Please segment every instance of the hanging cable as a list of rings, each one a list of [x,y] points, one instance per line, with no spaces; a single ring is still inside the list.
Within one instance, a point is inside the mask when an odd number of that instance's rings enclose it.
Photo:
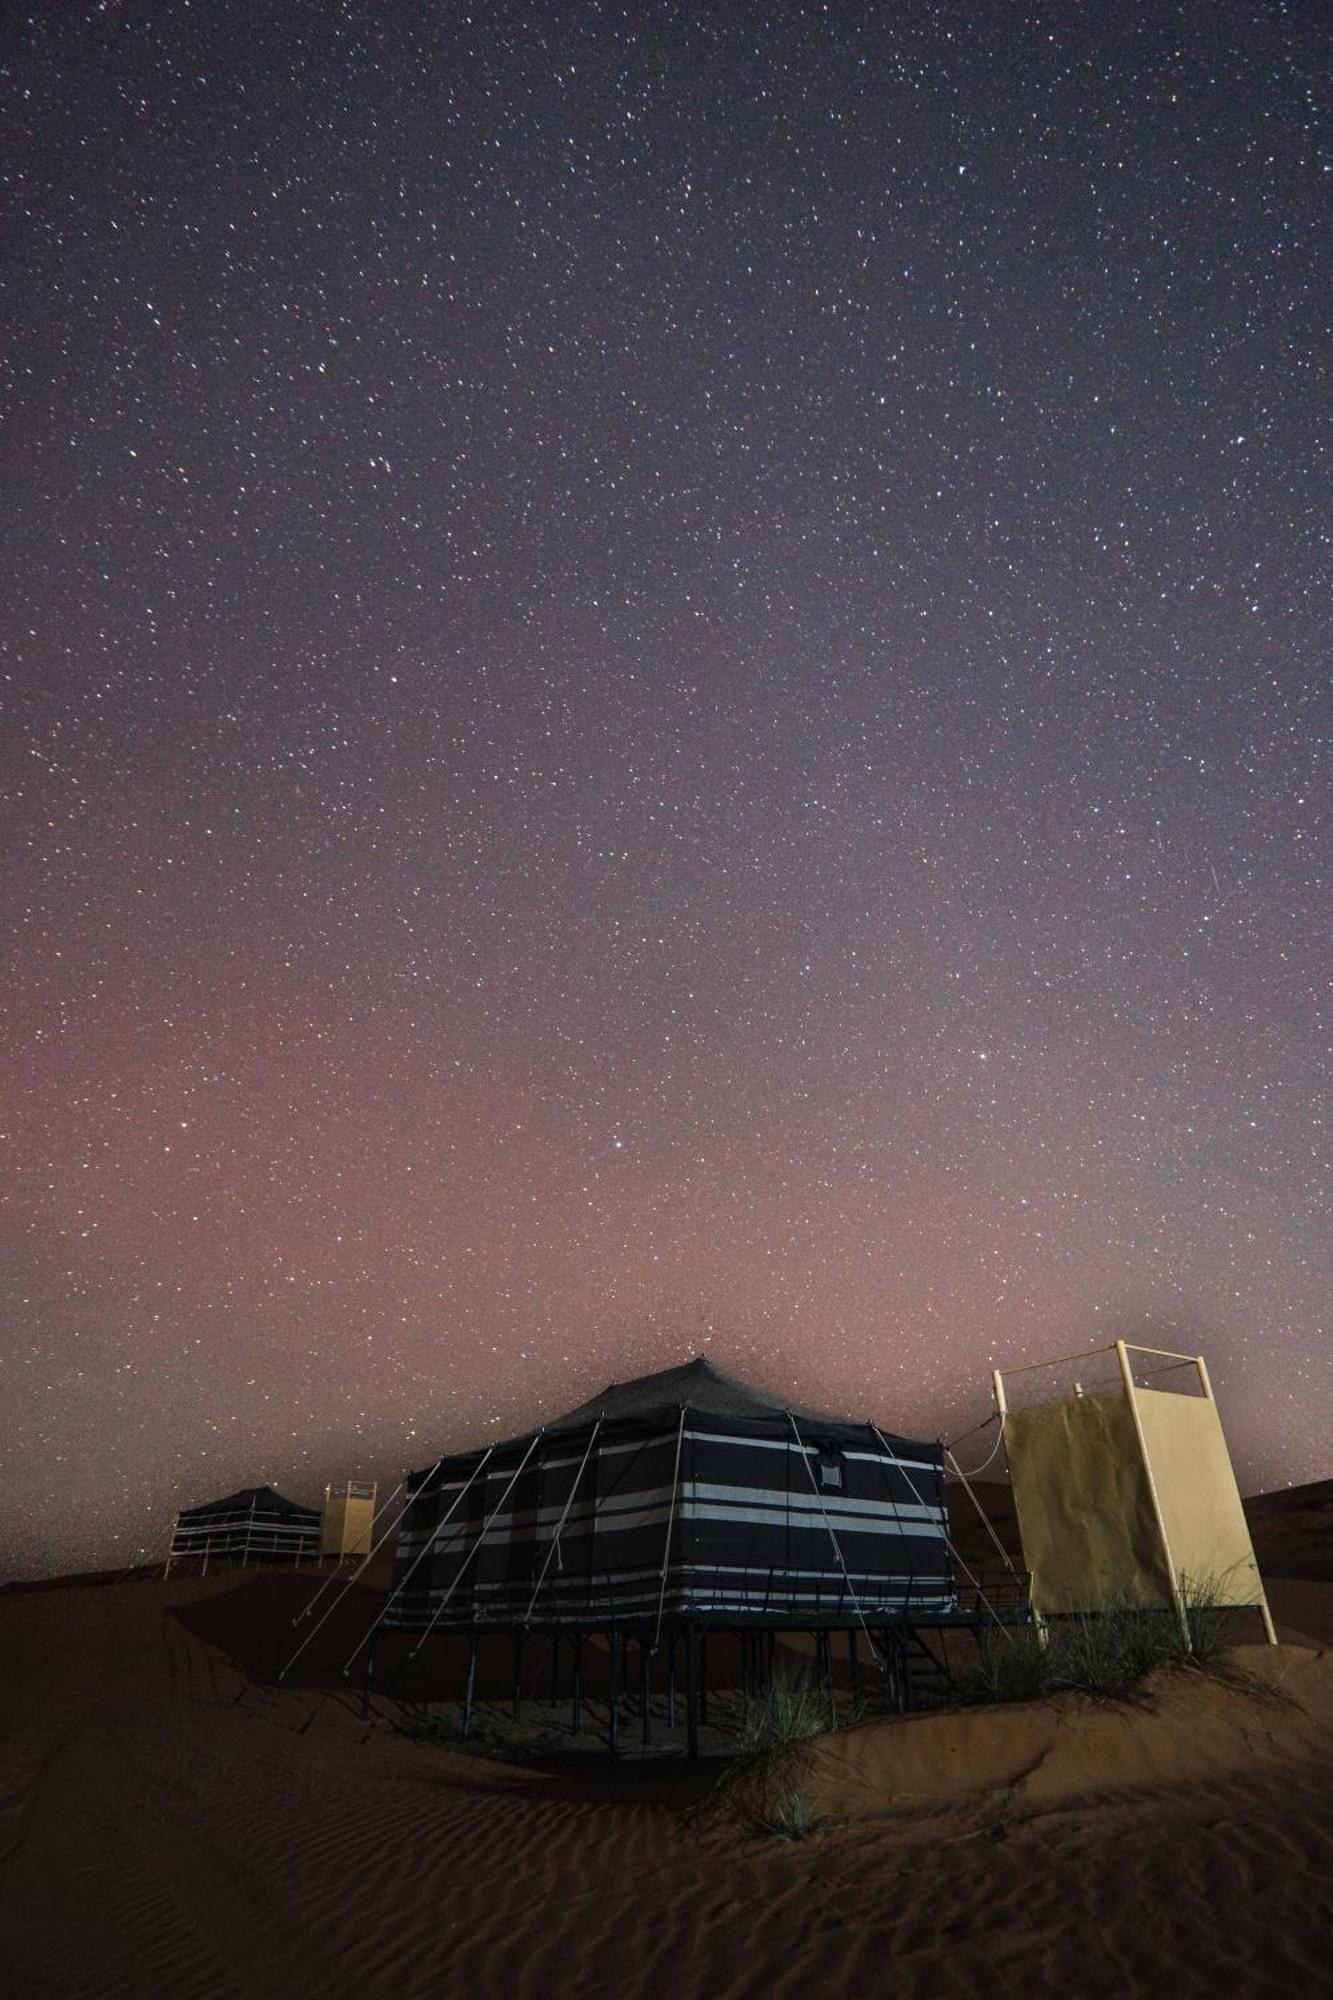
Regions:
[[[987,1421],[999,1421],[1000,1429],[994,1447],[982,1463],[965,1474],[960,1467],[955,1466],[960,1478],[977,1478],[990,1467],[1004,1443],[1004,1427],[1002,1418],[992,1418]],[[945,1449],[951,1451],[951,1446]]]
[[[868,1625],[844,1558],[837,1536],[830,1519],[817,1481],[793,1414],[789,1409],[786,1414],[794,1436],[833,1547],[843,1574],[852,1603],[866,1638],[871,1654],[877,1665],[881,1663],[880,1654]]]
[[[661,1572],[655,1628],[651,1652],[656,1655],[660,1641],[670,1557],[671,1537],[675,1514],[684,1430],[687,1412],[686,1406],[682,1404],[677,1435],[671,1498],[669,1508]]]
[[[510,1479],[500,1499],[485,1522],[476,1540],[468,1551],[448,1588],[443,1595],[430,1621],[408,1658],[414,1658],[434,1629],[473,1558],[479,1551],[491,1526],[506,1504],[517,1481],[544,1434],[544,1427],[538,1429]]]
[[[576,1493],[594,1446],[603,1419],[600,1412],[577,1471],[536,1584],[523,1621],[525,1627],[531,1622],[532,1613],[552,1559],[555,1554]]]
[[[427,1532],[422,1548],[412,1562],[399,1583],[388,1596],[379,1614],[347,1660],[342,1670],[343,1676],[347,1676],[354,1660],[401,1597],[409,1581],[428,1554],[433,1552],[440,1536],[497,1447],[491,1445],[485,1452],[441,1520]]]

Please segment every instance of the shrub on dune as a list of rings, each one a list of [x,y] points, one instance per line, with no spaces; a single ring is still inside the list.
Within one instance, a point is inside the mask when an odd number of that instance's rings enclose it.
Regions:
[[[975,1666],[960,1680],[960,1695],[968,1702],[1011,1702],[1041,1698],[1057,1692],[1076,1692],[1103,1699],[1125,1698],[1156,1670],[1185,1667],[1216,1674],[1231,1640],[1233,1612],[1221,1602],[1215,1580],[1182,1578],[1185,1623],[1173,1612],[1111,1599],[1099,1609],[1049,1620],[1043,1632],[1034,1627],[1007,1628],[987,1635]]]

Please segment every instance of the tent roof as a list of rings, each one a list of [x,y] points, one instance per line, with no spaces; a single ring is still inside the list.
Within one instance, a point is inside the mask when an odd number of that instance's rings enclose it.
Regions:
[[[287,1498],[268,1485],[242,1489],[214,1500],[197,1504],[181,1511],[188,1514],[248,1512],[253,1504],[255,1513],[268,1516],[301,1517],[318,1514],[320,1510],[302,1505]]]
[[[539,1427],[547,1435],[583,1429],[598,1420],[673,1424],[682,1408],[719,1418],[777,1427],[787,1433],[789,1416],[845,1443],[865,1438],[873,1419],[837,1416],[757,1388],[716,1367],[707,1357],[700,1356],[687,1363],[626,1381],[610,1383],[581,1405]],[[877,1425],[886,1443],[929,1451],[936,1448]],[[537,1434],[535,1428],[510,1439],[494,1441],[492,1451],[526,1444]],[[445,1454],[450,1458],[470,1458],[481,1446]]]
[[[687,1363],[622,1382],[612,1382],[587,1401],[544,1427],[549,1431],[578,1427],[602,1415],[608,1418],[629,1418],[684,1406],[715,1415],[754,1420],[770,1420],[790,1414],[821,1424],[844,1424],[848,1421],[759,1389],[716,1367],[707,1357],[700,1356]]]

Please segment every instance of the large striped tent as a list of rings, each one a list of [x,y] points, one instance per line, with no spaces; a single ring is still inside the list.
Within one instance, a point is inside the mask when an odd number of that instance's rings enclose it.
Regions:
[[[608,1388],[569,1414],[515,1439],[449,1456],[411,1476],[384,1624],[406,1630],[548,1627],[608,1630],[657,1623],[809,1629],[950,1612],[957,1601],[945,1543],[942,1449],[774,1398],[700,1360]]]
[[[185,1558],[230,1562],[289,1562],[319,1555],[321,1512],[292,1501],[267,1485],[239,1490],[221,1498],[181,1510],[176,1519],[166,1568]]]

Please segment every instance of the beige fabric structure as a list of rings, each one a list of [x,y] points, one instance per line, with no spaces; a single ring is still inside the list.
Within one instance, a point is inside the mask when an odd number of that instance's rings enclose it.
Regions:
[[[1181,1617],[1192,1600],[1259,1609],[1271,1640],[1275,1635],[1218,1413],[1202,1357],[1163,1356],[1170,1361],[1194,1362],[1201,1393],[1192,1396],[1137,1386],[1125,1342],[1116,1342],[1122,1387],[1023,1410],[1009,1410],[1001,1371],[994,1377],[1034,1613],[1040,1616],[1089,1611],[1112,1602],[1174,1608]]]
[[[322,1519],[320,1546],[321,1558],[360,1558],[370,1555],[377,1493],[377,1483],[348,1480],[339,1485],[327,1487]]]

